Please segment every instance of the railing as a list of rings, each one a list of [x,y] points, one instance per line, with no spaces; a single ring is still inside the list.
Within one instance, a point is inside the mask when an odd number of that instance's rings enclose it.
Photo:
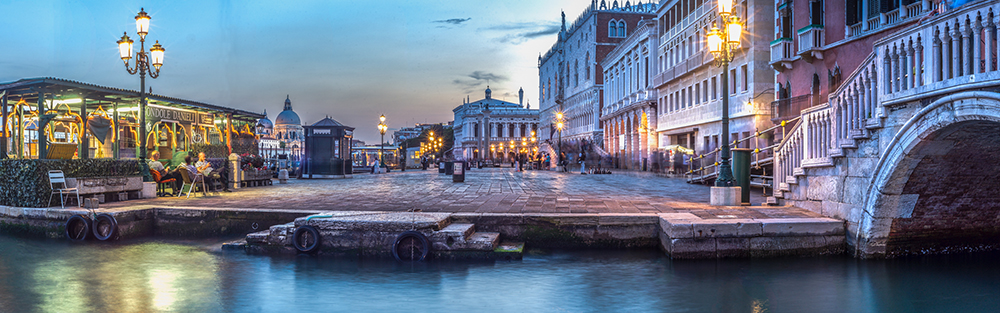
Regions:
[[[761,145],[762,136],[766,136],[772,138],[776,138],[778,131],[785,135],[786,126],[791,127],[799,118],[797,117],[790,120],[781,122],[777,125],[761,131],[755,132],[752,136],[737,140],[728,144],[732,148],[738,148],[741,144],[745,144],[745,146],[755,148],[751,153],[753,160],[750,166],[757,168],[774,162],[774,149],[778,147],[778,143],[766,147]],[[689,169],[685,174],[689,183],[704,182],[714,179],[718,174],[718,156],[722,148],[716,148],[689,159]]]
[[[829,102],[836,120],[835,124],[837,145],[853,145],[853,138],[863,136],[868,119],[875,117],[876,106],[879,102],[878,83],[878,71],[875,65],[875,54],[873,53],[863,62],[854,73],[846,79],[839,89],[830,95]]]
[[[994,23],[989,23],[989,19],[1000,11],[1000,3],[993,1],[983,1],[967,5],[925,21],[918,27],[910,28],[888,36],[876,44],[877,61],[881,63],[879,70],[885,74],[880,82],[885,86],[881,93],[885,99],[892,99],[893,103],[920,96],[926,93],[947,90],[953,91],[964,88],[980,88],[985,84],[997,84],[996,80],[1000,67],[994,55],[1000,46],[1000,42],[990,34],[996,31]]]
[[[906,13],[906,17],[913,17],[921,14],[922,8],[922,2],[924,1],[919,1],[906,6],[905,6],[904,10]]]
[[[803,168],[832,165],[832,157],[843,156],[843,148],[855,148],[857,139],[867,138],[869,130],[881,127],[882,120],[890,110],[885,108],[969,89],[993,88],[1000,85],[1000,64],[995,56],[996,51],[1000,51],[1000,40],[990,35],[998,31],[996,24],[988,22],[1000,9],[1000,3],[993,1],[981,1],[963,6],[887,36],[874,44],[873,51],[844,81],[838,89],[830,93],[828,105],[803,110],[801,123],[777,146],[775,157],[775,186],[780,190],[788,190],[788,184],[796,183],[795,176],[804,174]],[[913,4],[906,7],[908,18],[912,17]]]
[[[848,37],[853,37],[861,35],[863,31],[862,27],[863,23],[855,23],[857,24],[849,25],[848,28]]]
[[[788,120],[799,116],[803,110],[817,104],[813,102],[813,95],[803,95],[790,98],[780,99],[772,102],[771,106],[772,108],[772,121],[775,123],[779,123],[783,120]]]
[[[804,28],[803,28],[798,31],[799,44],[798,53],[801,55],[809,53],[813,50],[822,50],[822,46],[824,45],[824,25],[810,25]]]
[[[886,15],[885,16],[885,23],[883,24],[893,24],[897,23],[901,20],[900,17],[900,10],[895,10],[884,14]]]
[[[773,64],[777,62],[790,60],[793,56],[792,43],[792,38],[780,38],[776,40],[771,42],[771,63]]]
[[[867,27],[865,30],[866,32],[870,32],[879,28],[880,25],[882,24],[880,18],[873,18],[866,20],[866,22],[865,23]]]

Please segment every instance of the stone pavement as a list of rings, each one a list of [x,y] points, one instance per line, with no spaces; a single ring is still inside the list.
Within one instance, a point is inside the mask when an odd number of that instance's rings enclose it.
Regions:
[[[289,184],[237,189],[231,193],[192,194],[192,198],[164,198],[137,200],[103,204],[103,208],[125,208],[135,206],[225,208],[282,209],[320,211],[404,211],[410,209],[420,209],[426,212],[525,213],[690,213],[703,218],[776,218],[821,217],[816,213],[793,207],[713,207],[709,205],[709,186],[688,184],[681,178],[666,178],[646,173],[618,173],[610,175],[585,175],[547,171],[514,172],[510,167],[468,170],[464,183],[453,183],[450,175],[438,174],[435,169],[398,171],[380,175],[357,174],[351,179],[323,180],[289,180]],[[758,189],[752,193],[752,203],[761,203],[764,199]]]

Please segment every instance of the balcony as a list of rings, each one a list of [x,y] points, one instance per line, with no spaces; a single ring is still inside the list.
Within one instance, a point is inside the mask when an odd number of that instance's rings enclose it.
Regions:
[[[771,42],[771,59],[770,66],[779,72],[792,69],[792,63],[794,59],[793,47],[791,38],[780,38]]]
[[[777,125],[781,123],[781,121],[786,121],[801,115],[802,110],[813,106],[815,97],[811,95],[803,95],[784,99],[780,99],[772,102],[772,122]]]
[[[817,25],[813,24],[798,30],[799,46],[798,55],[811,64],[816,59],[823,60],[824,42],[824,29],[823,25]]]

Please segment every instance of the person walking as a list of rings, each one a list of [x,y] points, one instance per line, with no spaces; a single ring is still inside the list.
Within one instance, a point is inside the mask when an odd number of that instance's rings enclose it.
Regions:
[[[585,169],[585,163],[586,157],[585,152],[581,150],[578,157],[578,161],[581,167],[581,169],[580,173],[585,175],[586,174]]]

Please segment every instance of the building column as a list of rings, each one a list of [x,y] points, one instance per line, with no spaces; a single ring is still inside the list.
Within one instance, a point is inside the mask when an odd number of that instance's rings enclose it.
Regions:
[[[982,33],[983,27],[978,19],[973,21],[972,20],[973,25],[971,25],[971,34],[970,38],[973,42],[973,70],[972,74],[977,74],[983,72],[982,60]]]
[[[942,43],[940,37],[934,36],[932,43],[932,53],[924,55],[926,61],[930,61],[924,64],[932,64],[931,69],[933,77],[932,82],[940,82],[943,78],[943,70],[944,72],[943,63],[944,61],[942,47]]]
[[[963,54],[961,50],[961,43],[963,35],[960,30],[960,25],[955,22],[953,31],[950,37],[951,41],[951,52],[952,68],[953,72],[951,78],[956,78],[962,76],[963,66],[963,59],[962,61]]]

